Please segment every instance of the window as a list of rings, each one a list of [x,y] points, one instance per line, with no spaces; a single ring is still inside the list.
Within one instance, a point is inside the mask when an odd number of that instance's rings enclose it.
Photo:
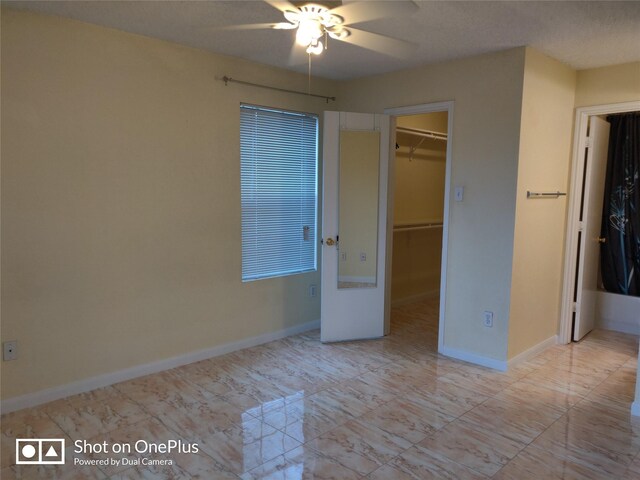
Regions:
[[[316,115],[285,111],[242,104],[240,110],[242,235],[242,281],[248,281],[316,270],[317,171],[318,119]]]

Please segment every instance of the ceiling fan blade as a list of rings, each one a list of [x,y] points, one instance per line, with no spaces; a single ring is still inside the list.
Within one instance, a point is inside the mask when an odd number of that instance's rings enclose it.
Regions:
[[[416,51],[417,45],[409,42],[378,34],[349,27],[348,29],[351,34],[346,37],[338,40],[359,46],[371,50],[395,57],[408,57]]]
[[[398,16],[413,13],[419,8],[413,1],[407,0],[401,1],[363,1],[346,4],[331,10],[331,13],[339,16],[344,19],[344,25],[347,25],[364,22],[381,18]]]
[[[243,30],[266,29],[273,29],[278,28],[279,23],[257,23],[255,24],[243,24],[223,26],[219,27],[215,27],[216,30]]]
[[[265,0],[266,3],[279,10],[282,12],[290,11],[294,11],[297,12],[298,10],[296,6],[291,3],[287,1],[269,0]]]

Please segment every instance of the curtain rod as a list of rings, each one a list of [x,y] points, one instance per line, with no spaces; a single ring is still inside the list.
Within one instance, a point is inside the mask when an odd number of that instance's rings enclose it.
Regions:
[[[250,86],[261,88],[269,89],[282,92],[296,94],[321,98],[325,99],[328,104],[330,100],[335,101],[337,97],[333,96],[328,96],[287,89],[249,82],[236,79],[225,75],[221,79],[227,86],[229,82]]]

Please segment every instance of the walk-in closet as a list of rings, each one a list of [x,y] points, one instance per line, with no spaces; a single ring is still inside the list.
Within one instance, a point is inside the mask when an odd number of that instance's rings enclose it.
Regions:
[[[438,298],[440,288],[446,162],[448,114],[441,112],[397,117],[394,202],[391,303],[396,306]]]

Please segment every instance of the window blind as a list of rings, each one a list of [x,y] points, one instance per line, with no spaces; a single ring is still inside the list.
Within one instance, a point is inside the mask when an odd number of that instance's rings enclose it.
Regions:
[[[240,114],[242,230],[242,280],[246,281],[316,270],[317,177],[318,118],[314,115],[271,109],[249,105],[241,105]]]

